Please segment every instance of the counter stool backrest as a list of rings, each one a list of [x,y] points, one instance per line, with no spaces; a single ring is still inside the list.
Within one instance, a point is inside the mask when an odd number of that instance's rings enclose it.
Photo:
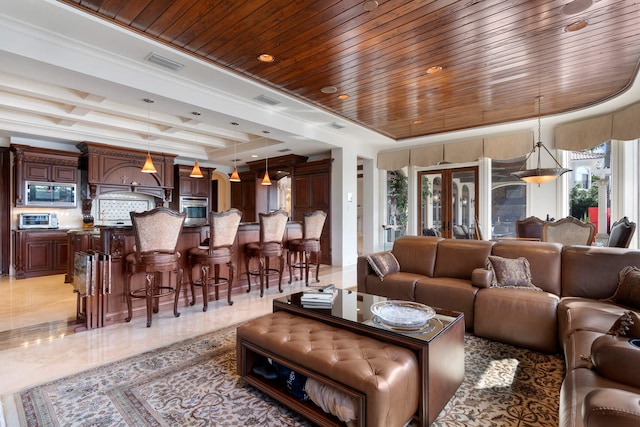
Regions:
[[[179,213],[164,207],[160,207],[147,211],[138,213],[130,211],[130,215],[135,235],[136,251],[138,258],[141,254],[153,252],[175,252],[185,219],[186,213]]]
[[[209,249],[212,250],[216,248],[224,247],[233,245],[241,219],[242,212],[234,208],[224,212],[212,212],[210,216],[211,218],[210,230]]]
[[[323,229],[327,214],[323,211],[317,210],[313,212],[303,214],[303,240],[319,240]]]
[[[259,213],[260,229],[260,244],[275,243],[281,243],[283,239],[288,219],[288,213],[283,210],[279,210],[268,213]]]

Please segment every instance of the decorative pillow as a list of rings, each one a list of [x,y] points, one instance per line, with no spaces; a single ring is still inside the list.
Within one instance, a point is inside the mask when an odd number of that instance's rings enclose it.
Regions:
[[[640,310],[640,268],[634,266],[630,266],[620,270],[619,277],[618,287],[611,300],[617,304],[624,305],[624,306]]]
[[[541,290],[533,284],[531,278],[530,265],[527,259],[523,257],[513,259],[496,256],[488,256],[486,266],[493,274],[491,287],[516,288],[521,288]]]
[[[610,329],[607,333],[609,335],[619,336],[623,336],[631,338],[640,338],[640,317],[637,313],[630,311],[626,311],[620,318],[616,320]]]
[[[383,280],[385,275],[391,273],[400,271],[400,267],[398,262],[392,252],[388,251],[386,252],[376,253],[367,256],[367,260],[371,267],[381,280]]]

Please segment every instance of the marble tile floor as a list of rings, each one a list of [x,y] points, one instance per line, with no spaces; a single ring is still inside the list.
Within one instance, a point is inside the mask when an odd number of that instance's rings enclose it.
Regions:
[[[126,357],[254,318],[272,311],[272,299],[286,294],[303,290],[305,281],[294,281],[290,286],[283,277],[283,294],[278,293],[277,286],[270,286],[262,299],[256,287],[248,294],[244,292],[233,295],[234,305],[229,306],[225,299],[210,301],[208,312],[202,312],[202,305],[180,307],[181,316],[175,319],[171,310],[164,310],[154,315],[152,327],[147,328],[145,317],[134,318],[130,323],[119,323],[103,328],[75,333],[50,333],[46,331],[44,336],[30,339],[12,348],[0,349],[0,396],[37,384],[81,371]],[[320,266],[320,284],[334,283],[338,287],[347,288],[356,286],[356,265],[341,268],[329,266]],[[17,303],[0,305],[0,325],[20,325],[24,328],[29,322],[23,319],[35,317],[31,313],[30,302],[41,296],[25,297],[27,304],[17,309]],[[65,323],[65,317],[70,311],[75,318],[76,302],[74,293],[72,303],[62,311],[62,318],[56,319]],[[0,287],[21,285],[3,277],[0,281]],[[36,321],[35,325],[51,323],[53,319],[43,314],[44,321]],[[59,278],[63,282],[63,276],[49,276],[49,281]],[[14,315],[17,319],[8,318]]]

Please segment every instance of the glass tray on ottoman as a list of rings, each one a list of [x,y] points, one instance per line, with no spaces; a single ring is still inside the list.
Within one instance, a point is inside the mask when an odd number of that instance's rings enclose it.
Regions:
[[[409,301],[390,300],[374,303],[371,307],[371,312],[376,315],[380,322],[396,328],[413,329],[419,329],[424,327],[430,319],[434,317],[436,313],[434,309],[423,304]]]

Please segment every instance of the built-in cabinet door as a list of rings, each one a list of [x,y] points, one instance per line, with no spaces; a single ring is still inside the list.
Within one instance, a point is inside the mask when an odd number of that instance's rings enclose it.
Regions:
[[[25,263],[25,268],[28,273],[49,272],[51,269],[53,253],[52,254],[53,248],[51,241],[45,240],[38,240],[36,241],[26,242],[25,249],[26,256]]]
[[[418,229],[422,235],[431,235],[434,231],[444,237],[465,239],[476,237],[474,232],[476,220],[478,215],[476,201],[478,197],[478,167],[468,167],[466,168],[444,169],[428,171],[418,172]]]
[[[293,221],[302,221],[303,214],[317,210],[321,210],[327,213],[327,217],[323,229],[320,240],[321,248],[321,264],[331,264],[330,213],[330,194],[331,190],[330,173],[330,167],[326,166],[326,170],[307,174],[300,174],[296,173],[292,186],[293,198]]]

